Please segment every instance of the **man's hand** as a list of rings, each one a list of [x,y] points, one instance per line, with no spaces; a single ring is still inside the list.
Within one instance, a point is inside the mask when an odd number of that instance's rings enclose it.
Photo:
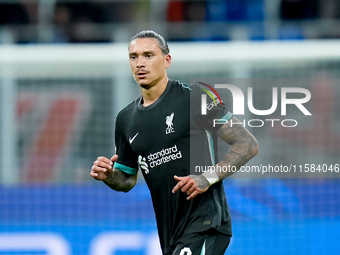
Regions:
[[[102,157],[98,157],[96,161],[95,160],[91,169],[90,175],[96,179],[97,180],[102,180],[102,181],[106,180],[108,176],[109,176],[113,169],[113,165],[116,160],[117,162],[118,157],[117,155],[113,155],[111,159],[101,156]]]
[[[193,198],[197,195],[203,193],[207,191],[210,185],[210,184],[206,178],[202,175],[191,175],[183,177],[174,176],[174,179],[178,181],[177,185],[173,188],[172,192],[174,193],[178,190],[181,189],[182,192],[187,194],[188,195],[187,200],[189,200]]]

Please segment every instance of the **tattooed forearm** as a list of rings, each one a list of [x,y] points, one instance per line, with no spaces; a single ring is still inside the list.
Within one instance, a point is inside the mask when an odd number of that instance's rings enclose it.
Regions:
[[[132,176],[122,172],[116,169],[114,169],[108,176],[104,181],[105,184],[109,186],[113,190],[126,192],[132,189],[136,183],[136,176]]]
[[[223,159],[217,164],[222,167],[225,166],[227,167],[232,166],[233,168],[238,170],[241,166],[245,165],[248,161],[258,153],[259,146],[257,141],[255,137],[246,129],[241,125],[237,125],[231,126],[230,122],[222,126],[218,133],[219,137],[226,142],[231,145],[231,148]],[[229,171],[231,172],[225,172],[217,173],[221,178],[225,178],[229,176],[235,172]],[[233,116],[233,123],[237,123],[239,121]]]

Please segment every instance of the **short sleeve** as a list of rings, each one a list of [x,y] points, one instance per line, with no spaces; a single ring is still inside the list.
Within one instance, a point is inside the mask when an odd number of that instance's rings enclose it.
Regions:
[[[118,117],[117,116],[116,122],[115,135],[116,153],[118,156],[118,160],[114,163],[114,168],[129,174],[132,175],[136,175],[138,170],[138,167],[137,158],[135,154],[131,148],[129,143],[128,140],[124,134],[124,129],[123,129],[121,124],[122,124]]]
[[[219,99],[216,95],[209,91],[209,94],[196,85],[191,87],[190,100],[190,113],[191,125],[192,127],[201,128],[214,131],[216,131],[223,125],[217,125],[215,124],[223,122],[225,123],[231,119],[233,115],[226,107],[223,101]],[[202,105],[204,101],[202,99],[202,94],[206,99],[205,114],[202,114]]]

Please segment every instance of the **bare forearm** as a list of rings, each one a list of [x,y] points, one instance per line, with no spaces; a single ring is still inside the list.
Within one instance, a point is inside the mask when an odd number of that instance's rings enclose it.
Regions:
[[[104,181],[105,184],[107,185],[112,189],[116,191],[120,191],[127,192],[133,188],[135,186],[136,182],[136,176],[132,176],[125,173],[119,170],[115,169],[112,170],[112,171]]]
[[[246,129],[240,125],[234,126],[230,123],[238,123],[237,118],[233,117],[233,122],[228,122],[221,127],[217,132],[218,136],[229,145],[231,145],[231,149],[227,153],[222,161],[217,164],[220,167],[215,169],[227,169],[231,168],[235,171],[212,171],[214,172],[207,171],[199,175],[191,175],[182,177],[174,176],[174,177],[178,182],[174,188],[173,193],[180,189],[180,190],[188,195],[188,199],[192,199],[197,195],[206,192],[211,185],[222,180],[235,172],[242,166],[258,153],[259,146],[255,137]]]
[[[231,169],[234,171],[223,171],[217,172],[218,176],[223,179],[231,175],[241,168],[240,167],[244,165],[252,158],[258,153],[259,147],[258,143],[255,137],[247,130],[243,126],[239,125],[232,127],[229,122],[221,128],[218,132],[219,137],[226,142],[231,145],[230,149],[222,160],[217,164],[223,169]],[[236,123],[238,119],[234,119],[234,123]]]
[[[217,172],[217,175],[222,179],[226,178],[234,173],[238,170],[257,154],[258,150],[258,144],[256,140],[257,139],[247,138],[243,138],[238,140],[233,144],[231,148],[225,156],[218,164],[221,168],[222,169],[230,169],[230,171],[225,171]]]

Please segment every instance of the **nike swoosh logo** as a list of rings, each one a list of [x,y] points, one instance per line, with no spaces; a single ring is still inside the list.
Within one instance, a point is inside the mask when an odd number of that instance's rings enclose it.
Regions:
[[[139,131],[136,135],[131,138],[129,138],[129,143],[131,144],[137,136],[139,133]]]

